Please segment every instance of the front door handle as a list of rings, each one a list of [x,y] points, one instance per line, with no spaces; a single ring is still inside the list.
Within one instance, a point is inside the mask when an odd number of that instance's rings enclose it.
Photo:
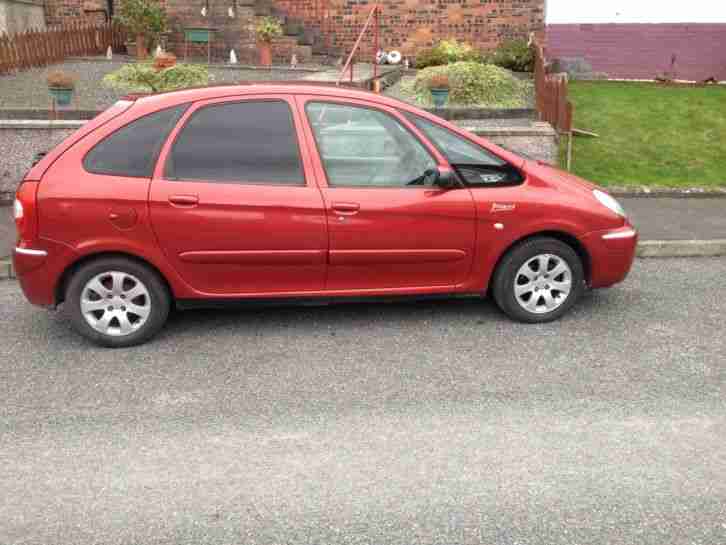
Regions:
[[[168,197],[168,201],[173,205],[184,207],[193,207],[197,205],[199,201],[198,195],[172,195]]]
[[[330,205],[332,209],[336,214],[347,215],[355,215],[359,210],[361,206],[357,203],[339,202],[335,202]]]

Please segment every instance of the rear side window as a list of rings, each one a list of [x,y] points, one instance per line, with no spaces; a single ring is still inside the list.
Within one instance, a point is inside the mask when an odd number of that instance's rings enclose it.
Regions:
[[[170,180],[196,180],[217,183],[240,183],[286,185],[304,185],[304,179],[295,129],[290,108],[286,102],[278,100],[249,101],[207,106],[194,113],[178,135],[165,167],[165,177]]]
[[[94,174],[134,177],[151,178],[156,160],[164,142],[174,126],[189,105],[185,104],[172,108],[165,109],[142,117],[119,129],[94,146],[86,155],[83,162],[85,170]]]

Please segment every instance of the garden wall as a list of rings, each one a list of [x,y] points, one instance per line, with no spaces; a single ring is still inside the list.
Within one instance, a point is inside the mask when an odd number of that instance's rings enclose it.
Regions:
[[[547,26],[547,58],[583,58],[591,64],[594,72],[604,72],[613,78],[652,79],[670,69],[672,55],[676,56],[675,70],[677,79],[701,81],[711,77],[726,81],[726,23],[704,24],[684,23],[664,24],[552,24]]]
[[[0,169],[0,203],[11,201],[19,181],[31,166],[34,157],[38,152],[50,150],[86,122],[78,120],[59,121],[37,120],[0,120],[0,147],[3,151],[3,160]],[[514,120],[510,126],[500,120],[463,120],[456,123],[512,151],[553,164],[557,164],[557,134],[547,123],[529,122],[523,124],[521,120]]]
[[[379,0],[378,4],[382,6],[380,39],[382,48],[400,50],[406,55],[413,55],[422,48],[429,47],[439,40],[454,37],[471,43],[482,49],[493,49],[503,40],[511,38],[527,38],[530,32],[536,32],[543,39],[545,16],[545,0],[459,0],[453,1],[425,0]],[[346,53],[350,51],[375,1],[371,0],[329,0],[321,4],[321,0],[274,0],[274,6],[303,19],[306,27],[320,28],[320,13],[327,8],[328,16],[321,32],[331,40],[331,44]],[[365,44],[368,48],[373,39],[370,32]]]
[[[0,164],[0,202],[12,200],[17,184],[31,166],[34,156],[39,152],[49,150],[59,143],[84,123],[84,121],[15,120],[14,120],[0,120],[0,149],[4,155]]]

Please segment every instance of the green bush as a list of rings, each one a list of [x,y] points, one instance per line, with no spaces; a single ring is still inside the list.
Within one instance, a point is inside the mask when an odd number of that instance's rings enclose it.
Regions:
[[[116,21],[122,25],[134,36],[143,35],[152,43],[158,43],[160,35],[167,30],[167,20],[165,11],[156,0],[122,0],[119,7],[119,11],[115,18]]]
[[[275,38],[282,36],[283,30],[281,23],[276,17],[268,16],[262,19],[255,29],[257,37],[260,41],[270,43]]]
[[[432,66],[439,66],[464,61],[469,61],[476,62],[481,60],[481,55],[474,47],[469,44],[464,42],[460,42],[455,39],[449,40],[441,40],[435,47],[423,50],[416,55],[416,68],[420,69]]]
[[[534,68],[534,55],[527,41],[523,39],[504,41],[488,58],[488,62],[497,66],[510,70],[518,72],[532,72]]]
[[[427,106],[431,105],[430,84],[431,80],[443,76],[448,76],[450,91],[450,103],[463,106],[470,105],[504,108],[520,107],[524,101],[527,90],[527,84],[519,80],[506,70],[496,66],[472,62],[458,62],[449,65],[430,67],[419,71],[409,89],[403,88],[404,93],[413,95],[418,103]]]
[[[151,63],[139,63],[135,64],[127,64],[117,70],[106,75],[103,79],[104,85],[121,90],[149,92],[163,92],[191,87],[207,85],[211,79],[207,67],[203,65],[179,64],[159,70],[155,69]]]

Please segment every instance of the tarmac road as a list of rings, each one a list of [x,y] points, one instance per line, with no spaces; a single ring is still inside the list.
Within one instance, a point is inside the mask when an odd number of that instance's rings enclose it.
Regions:
[[[14,281],[0,281],[0,544],[48,544],[337,543],[404,544],[726,544],[726,258],[682,260],[638,260],[630,278],[617,288],[589,293],[570,316],[553,325],[529,326],[508,322],[490,302],[471,301],[179,313],[159,337],[143,347],[115,351],[93,347],[73,333],[60,315],[27,305]]]

